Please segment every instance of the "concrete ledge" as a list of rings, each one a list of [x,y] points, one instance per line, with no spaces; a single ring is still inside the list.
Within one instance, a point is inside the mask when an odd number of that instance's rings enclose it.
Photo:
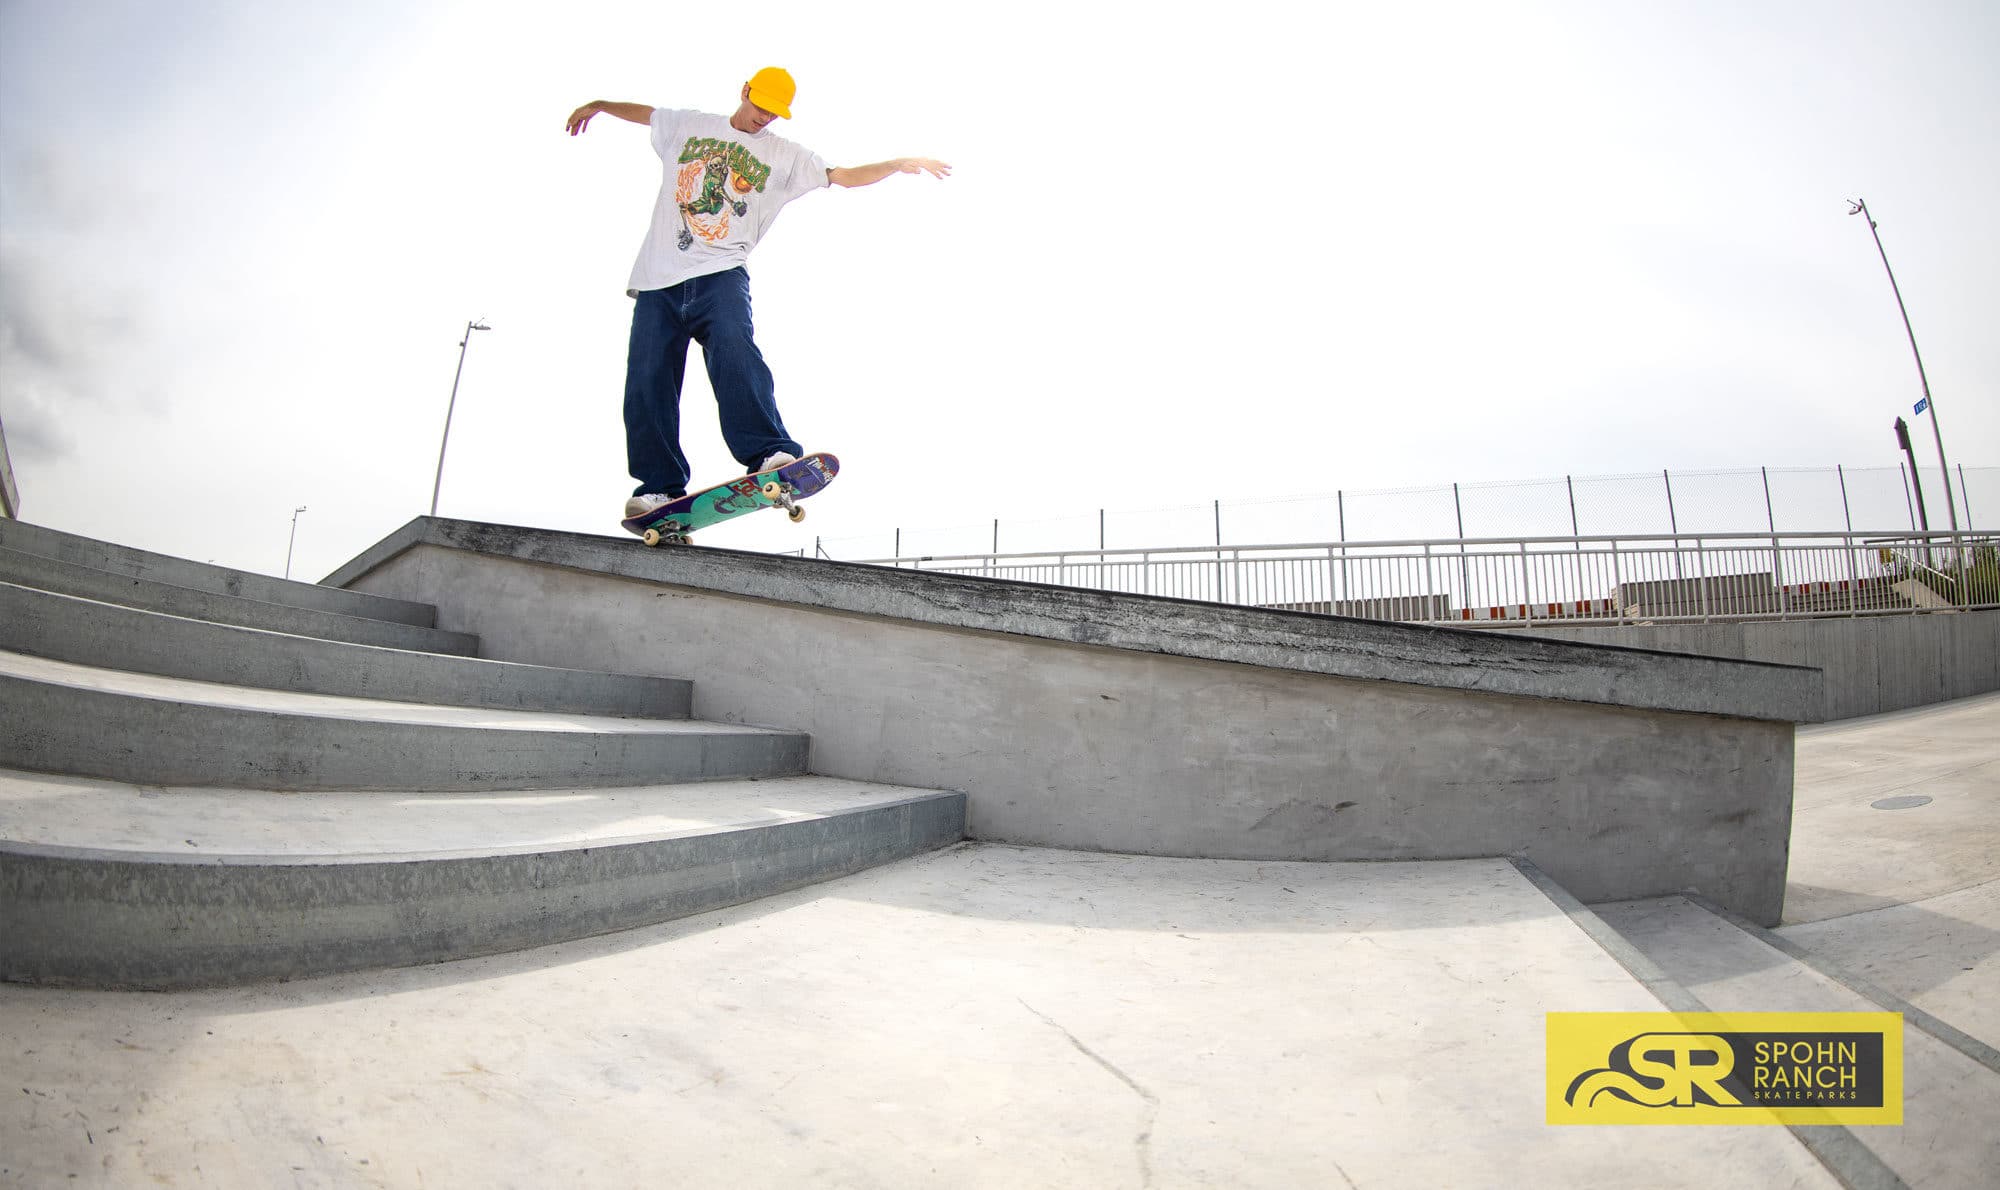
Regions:
[[[941,627],[960,628],[1329,676],[1643,709],[1667,710],[1797,723],[1819,712],[1820,676],[1812,669],[1488,634],[1477,631],[1342,618],[712,549],[647,549],[627,539],[419,517],[322,581],[348,587],[412,548],[430,546],[569,568],[603,575]]]
[[[0,649],[84,665],[249,687],[471,707],[685,720],[691,710],[691,684],[680,679],[582,671],[405,651],[212,623],[0,583]]]
[[[264,630],[392,648],[469,656],[477,653],[477,637],[435,628],[281,604],[171,585],[153,579],[122,575],[0,547],[0,582],[183,617]]]
[[[435,625],[434,611],[428,606],[206,564],[89,538],[18,521],[0,520],[0,547],[96,570],[201,591],[292,607],[309,608],[345,615],[427,627]]]
[[[715,724],[544,716],[297,695],[266,695],[263,706],[249,693],[155,678],[135,687],[136,675],[97,672],[0,652],[0,706],[6,707],[6,731],[0,734],[0,766],[142,783],[285,790],[411,790],[477,791],[654,784],[804,773],[810,740],[801,733]]]
[[[1218,859],[1397,860],[1524,856],[1587,902],[1695,889],[1760,922],[1779,920],[1792,793],[1792,715],[1817,705],[1814,671],[711,550],[648,550],[630,541],[423,519],[333,576],[378,592],[437,604],[443,625],[480,633],[488,655],[545,664],[671,672],[694,680],[697,718],[785,723],[811,733],[816,774],[967,792],[969,837],[1024,845]]]
[[[946,846],[963,838],[964,796],[939,792],[804,820],[594,846],[517,849],[489,854],[334,857],[204,857],[100,851],[0,842],[0,901],[9,925],[0,935],[0,980],[103,988],[172,989],[289,979],[342,971],[426,963],[517,950],[656,923],[764,897]]]
[[[1735,659],[1817,667],[1824,672],[1824,698],[1818,712],[1801,722],[1831,721],[1929,705],[2000,690],[2000,611],[1986,610],[1927,614],[1903,614],[1729,623],[1583,626],[1537,625],[1515,631],[1546,638],[1667,650]]]

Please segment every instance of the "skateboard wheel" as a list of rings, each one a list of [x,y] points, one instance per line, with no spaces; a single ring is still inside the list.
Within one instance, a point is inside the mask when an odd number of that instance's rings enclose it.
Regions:
[[[784,491],[783,485],[774,480],[765,483],[762,487],[762,493],[766,498],[774,501],[778,500]]]
[[[802,521],[805,516],[806,510],[796,505],[794,505],[786,510],[790,519],[794,523]]]
[[[649,529],[644,532],[642,539],[643,543],[649,547],[657,547],[663,539],[661,534],[656,530]]]

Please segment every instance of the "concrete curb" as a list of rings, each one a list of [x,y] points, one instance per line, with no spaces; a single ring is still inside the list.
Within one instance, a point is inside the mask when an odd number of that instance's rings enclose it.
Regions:
[[[0,899],[11,925],[0,937],[0,980],[113,989],[177,989],[290,979],[354,970],[428,963],[519,950],[662,922],[772,895],[949,845],[963,838],[964,795],[934,793],[800,821],[714,830],[610,845],[518,850],[481,855],[272,858],[135,855],[0,842]]]
[[[691,683],[682,679],[605,673],[405,651],[189,619],[0,582],[0,649],[92,666],[249,687],[462,706],[645,718],[686,719],[691,711]]]
[[[1820,673],[1806,668],[1262,609],[714,549],[645,549],[617,538],[419,517],[323,580],[330,585],[349,585],[399,555],[424,546],[523,560],[608,576],[915,623],[1342,677],[1449,689],[1795,723],[1818,715],[1822,699]]]
[[[1517,857],[1510,861],[1562,912],[1661,1002],[1667,1011],[1679,1014],[1706,1013],[1711,1009],[1616,929],[1528,861]],[[1792,1124],[1785,1127],[1849,1190],[1908,1190],[1907,1183],[1847,1127],[1838,1125],[1813,1126]]]
[[[435,626],[434,610],[427,605],[273,577],[141,550],[17,521],[0,521],[0,547],[105,572],[200,591],[363,618],[398,622],[420,627]]]
[[[591,731],[475,726],[353,718],[194,703],[0,674],[0,704],[8,708],[8,729],[0,738],[0,766],[148,784],[287,790],[398,790],[469,791],[657,784],[804,773],[810,740],[804,733],[663,723],[651,730]]]
[[[0,582],[192,619],[305,636],[423,652],[474,655],[479,644],[476,636],[405,623],[274,603],[170,585],[154,579],[115,574],[64,561],[0,547]]]
[[[1776,933],[1696,893],[1681,894],[1689,902],[1887,1011],[1901,1013],[1907,1022],[1995,1073],[2000,1075],[2000,1050],[1970,1035],[1905,999]]]

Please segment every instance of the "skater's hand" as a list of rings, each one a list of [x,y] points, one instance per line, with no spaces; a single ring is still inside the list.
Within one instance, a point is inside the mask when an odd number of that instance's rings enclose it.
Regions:
[[[831,184],[852,188],[871,185],[897,173],[915,174],[928,171],[933,177],[944,178],[950,174],[951,167],[943,162],[927,158],[905,157],[857,167],[837,167],[828,169],[828,179]]]
[[[580,134],[595,115],[605,113],[626,121],[642,125],[649,124],[654,110],[647,105],[597,100],[583,105],[569,115],[566,125],[567,132],[572,136]]]

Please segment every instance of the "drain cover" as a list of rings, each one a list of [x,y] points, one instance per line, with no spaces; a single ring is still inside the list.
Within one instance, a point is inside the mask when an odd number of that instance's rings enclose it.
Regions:
[[[1880,799],[1871,803],[1872,808],[1884,810],[1895,810],[1920,807],[1931,803],[1933,798],[1922,795],[1907,795]]]

